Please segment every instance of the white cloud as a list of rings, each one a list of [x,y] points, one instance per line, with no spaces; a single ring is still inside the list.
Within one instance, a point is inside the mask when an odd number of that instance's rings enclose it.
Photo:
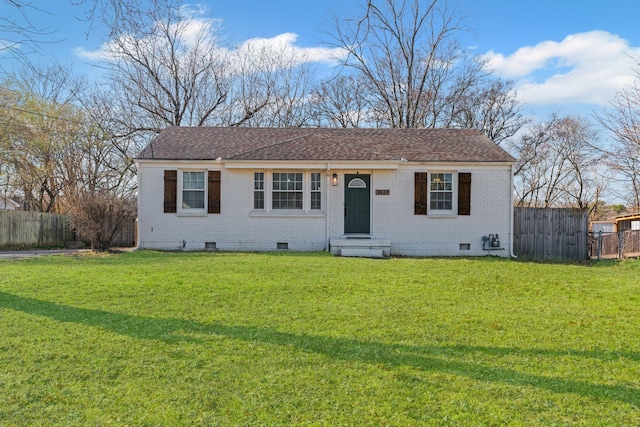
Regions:
[[[633,81],[633,58],[640,57],[640,48],[630,46],[629,42],[616,35],[603,31],[593,31],[569,35],[561,42],[545,41],[533,46],[522,47],[509,56],[491,51],[484,56],[497,75],[516,81],[519,100],[529,104],[570,104],[583,103],[597,105],[606,105],[621,88]]]
[[[74,55],[80,59],[87,60],[92,62],[97,61],[106,60],[110,58],[109,52],[108,44],[103,44],[101,47],[95,50],[88,50],[82,47],[75,47],[73,50]]]
[[[183,4],[180,8],[180,14],[187,17],[191,18],[195,18],[197,16],[205,16],[209,13],[210,9],[207,5],[196,3],[194,4]]]
[[[252,52],[265,52],[280,56],[287,55],[287,58],[280,58],[300,63],[309,62],[317,62],[330,64],[334,64],[338,58],[342,58],[347,52],[338,48],[308,47],[300,47],[295,45],[298,35],[294,33],[284,33],[271,38],[255,38],[247,40],[238,47],[238,51],[240,54]],[[282,61],[285,63],[290,61]]]

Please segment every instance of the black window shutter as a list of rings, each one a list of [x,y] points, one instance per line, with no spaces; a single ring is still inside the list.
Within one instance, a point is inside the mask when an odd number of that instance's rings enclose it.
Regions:
[[[424,172],[415,172],[414,201],[414,215],[427,215],[427,206],[428,184],[428,173]]]
[[[471,173],[458,173],[458,215],[470,215],[471,205]]]
[[[176,213],[177,205],[177,170],[164,170],[164,213]]]
[[[220,171],[208,171],[208,213],[213,214],[220,214]]]

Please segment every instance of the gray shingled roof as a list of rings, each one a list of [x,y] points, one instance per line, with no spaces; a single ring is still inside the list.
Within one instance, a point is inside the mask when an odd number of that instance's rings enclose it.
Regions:
[[[219,158],[223,160],[260,161],[376,161],[404,159],[415,162],[514,162],[513,158],[479,131],[467,129],[380,129],[362,128],[354,129],[332,128],[249,128],[227,127],[169,127],[163,131],[138,155],[138,159],[173,160],[214,160]]]

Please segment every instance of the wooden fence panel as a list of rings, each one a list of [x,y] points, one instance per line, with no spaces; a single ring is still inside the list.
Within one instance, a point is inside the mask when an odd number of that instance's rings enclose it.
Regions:
[[[68,217],[64,215],[25,211],[18,211],[0,210],[0,248],[14,248],[40,246],[49,246],[62,245],[66,242],[74,240],[75,236],[68,221]]]
[[[26,211],[0,210],[0,249],[12,249],[42,246],[61,246],[77,240],[84,240],[81,232],[76,234],[70,225],[69,216],[65,215]],[[137,222],[132,222],[125,225],[112,242],[113,247],[131,247],[136,245]]]
[[[137,229],[137,220],[129,223],[125,223],[115,236],[111,244],[112,247],[132,247],[136,245]],[[85,236],[81,229],[78,233],[78,240],[88,242],[91,240]]]
[[[583,260],[588,258],[588,211],[584,209],[556,208],[514,208],[514,254],[519,257],[540,260]]]
[[[112,246],[117,247],[132,247],[136,245],[137,229],[137,220],[129,223],[124,224],[122,228],[116,235],[113,242],[112,241]]]

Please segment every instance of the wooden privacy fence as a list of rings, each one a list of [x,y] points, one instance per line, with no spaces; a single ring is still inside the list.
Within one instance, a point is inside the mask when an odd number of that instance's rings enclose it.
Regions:
[[[8,249],[43,246],[62,246],[72,242],[84,240],[81,231],[77,233],[73,230],[70,224],[70,217],[66,215],[26,211],[0,210],[0,249]],[[112,244],[114,246],[126,247],[135,246],[136,238],[136,223],[132,222],[124,226],[118,233]]]
[[[588,236],[589,212],[585,209],[559,208],[514,208],[514,255],[525,259],[570,261],[584,260],[588,258]]]
[[[111,244],[111,247],[132,247],[136,245],[137,222],[125,223],[120,230],[116,234]],[[78,230],[77,235],[78,236],[77,240],[90,244],[90,239],[85,236],[82,230]]]
[[[0,248],[14,248],[40,246],[49,246],[60,245],[75,240],[75,234],[69,224],[68,217],[64,215],[25,211],[0,210]]]

